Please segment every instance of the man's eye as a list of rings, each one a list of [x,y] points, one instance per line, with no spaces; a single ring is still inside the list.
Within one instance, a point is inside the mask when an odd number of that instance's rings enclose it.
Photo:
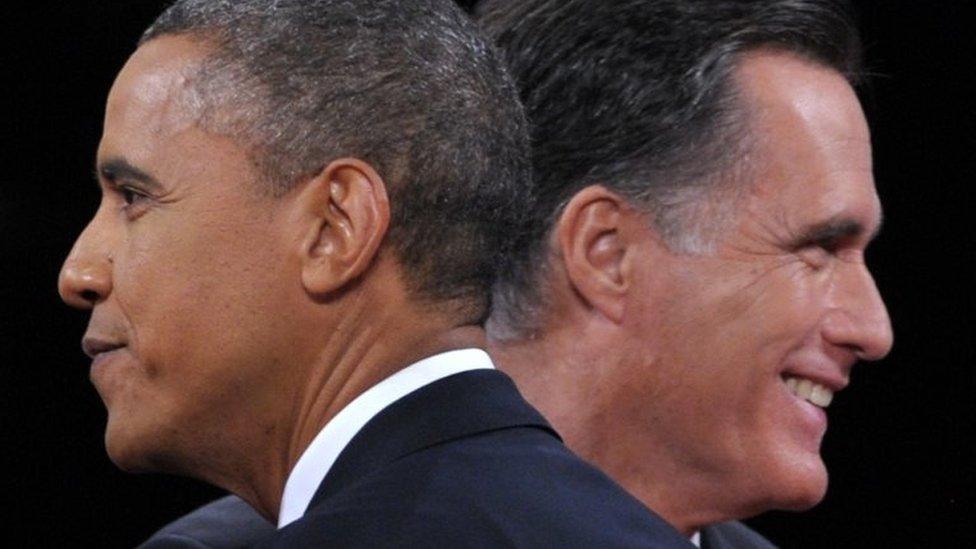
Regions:
[[[823,238],[825,239],[810,240],[801,244],[798,248],[801,250],[814,250],[821,253],[825,252],[828,254],[835,254],[841,246],[841,242],[835,238]]]
[[[134,220],[148,211],[150,204],[150,196],[137,189],[123,185],[116,186],[116,191],[121,199],[122,203],[120,210],[129,220]]]
[[[818,270],[824,267],[828,264],[830,258],[835,252],[837,248],[837,243],[832,239],[827,239],[823,240],[808,241],[797,248],[796,252],[799,257],[812,268]]]
[[[832,238],[826,239],[817,242],[816,246],[823,250],[828,254],[834,256],[838,255],[838,254],[845,245],[845,241],[837,238]]]
[[[146,198],[145,195],[131,188],[127,187],[120,187],[119,190],[123,200],[127,206],[132,205]]]

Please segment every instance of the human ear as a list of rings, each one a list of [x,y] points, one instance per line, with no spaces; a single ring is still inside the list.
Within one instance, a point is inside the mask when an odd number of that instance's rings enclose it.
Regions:
[[[385,182],[370,165],[357,159],[343,158],[332,162],[307,184],[299,199],[308,226],[302,244],[302,282],[306,290],[313,295],[325,295],[342,288],[365,272],[376,256],[389,225],[390,211]]]
[[[567,277],[580,299],[615,323],[620,323],[624,316],[626,295],[632,283],[631,261],[633,248],[636,244],[629,226],[638,213],[621,197],[598,184],[584,188],[573,196],[564,209],[557,223],[555,237]]]

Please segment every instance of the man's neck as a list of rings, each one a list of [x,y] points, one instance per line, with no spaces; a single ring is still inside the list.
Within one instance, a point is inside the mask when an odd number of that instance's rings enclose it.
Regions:
[[[313,364],[295,384],[296,391],[290,399],[291,407],[281,422],[288,435],[279,439],[280,445],[270,458],[273,464],[262,471],[255,471],[249,477],[258,481],[243,490],[234,490],[271,521],[276,521],[285,483],[290,472],[305,450],[323,427],[354,399],[381,381],[413,363],[432,355],[451,350],[472,347],[485,348],[484,330],[476,326],[452,326],[442,318],[424,313],[410,314],[401,310],[394,315],[371,314],[358,317],[371,319],[368,326],[340,325],[322,347]]]
[[[289,470],[325,424],[358,396],[376,384],[413,363],[432,355],[455,349],[476,347],[484,348],[484,333],[479,327],[467,326],[404,335],[403,326],[424,324],[421,319],[410,319],[403,325],[382,330],[372,330],[345,345],[343,349],[324,353],[320,362],[322,366],[311,371],[294,416],[294,428],[287,454]]]
[[[541,411],[573,451],[611,477],[629,493],[678,530],[689,537],[706,525],[731,519],[735,515],[723,514],[720,507],[714,508],[703,502],[713,501],[717,485],[708,474],[689,474],[685,465],[669,456],[663,445],[626,436],[626,428],[619,429],[622,419],[607,411],[615,408],[609,372],[626,357],[616,357],[611,349],[593,346],[594,337],[565,330],[559,330],[533,338],[502,342],[489,339],[488,347],[497,367],[512,377],[527,400]]]

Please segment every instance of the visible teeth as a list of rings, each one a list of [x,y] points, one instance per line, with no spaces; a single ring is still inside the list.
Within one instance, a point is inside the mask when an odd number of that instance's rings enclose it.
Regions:
[[[811,400],[816,405],[824,408],[828,407],[832,401],[833,395],[833,391],[823,386],[818,386],[816,391]]]
[[[785,378],[786,386],[793,394],[802,399],[806,400],[819,407],[826,408],[831,403],[833,396],[833,391],[824,386],[807,379],[793,377]]]

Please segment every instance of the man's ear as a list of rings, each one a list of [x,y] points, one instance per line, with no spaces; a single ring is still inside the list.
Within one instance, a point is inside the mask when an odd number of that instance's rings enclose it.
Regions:
[[[342,288],[365,272],[376,256],[389,226],[390,210],[386,186],[383,180],[369,164],[354,158],[344,158],[333,161],[307,184],[298,198],[303,218],[307,221],[301,249],[302,259],[302,284],[310,294],[322,296]]]
[[[581,299],[615,323],[622,322],[628,293],[635,285],[634,260],[639,252],[642,236],[639,229],[646,228],[646,216],[635,209],[621,196],[598,184],[585,188],[574,195],[564,209],[558,221],[554,236],[569,281]]]

